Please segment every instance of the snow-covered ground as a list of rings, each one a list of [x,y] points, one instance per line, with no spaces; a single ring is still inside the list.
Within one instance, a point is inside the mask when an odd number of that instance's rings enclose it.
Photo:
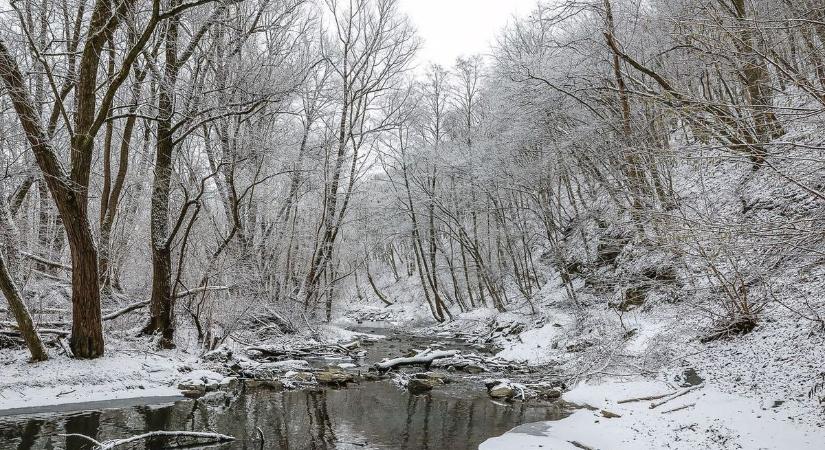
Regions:
[[[438,325],[422,317],[423,301],[408,294],[415,291],[409,281],[396,288],[391,280],[384,280],[386,291],[392,295],[398,289],[405,294],[390,308],[373,302],[353,308],[352,317],[375,314],[392,323],[416,327],[428,333],[465,336],[475,340],[494,343],[502,349],[496,356],[563,374],[571,390],[563,395],[566,401],[591,407],[576,410],[571,416],[560,421],[525,424],[503,436],[486,441],[482,449],[567,448],[614,449],[825,449],[825,405],[815,387],[825,382],[825,335],[810,321],[795,313],[807,305],[822,304],[816,294],[823,278],[816,273],[807,279],[807,284],[791,283],[779,287],[776,294],[787,300],[767,305],[756,328],[748,334],[703,343],[699,342],[713,322],[700,310],[707,305],[697,301],[668,302],[652,297],[646,306],[621,313],[580,290],[580,300],[590,304],[584,313],[574,309],[558,279],[549,280],[534,300],[538,314],[531,314],[526,304],[502,314],[491,308],[456,314],[453,321]],[[687,369],[702,381],[701,387],[653,409],[650,405],[658,400],[618,404],[619,400],[681,391]],[[622,416],[607,419],[601,410]]]
[[[27,355],[22,351],[12,355],[5,354],[0,369],[0,410],[46,406],[85,402],[142,397],[177,396],[181,393],[176,387],[176,380],[180,375],[179,368],[186,364],[186,358],[179,354],[160,354],[122,349],[110,352],[106,357],[93,360],[81,360],[55,355],[49,361],[33,364],[26,361]]]
[[[92,360],[73,359],[52,350],[49,361],[30,364],[26,350],[5,351],[0,354],[0,411],[22,408],[33,408],[101,401],[156,397],[181,396],[178,386],[182,383],[193,385],[200,381],[219,384],[225,380],[224,376],[209,370],[213,366],[199,357],[200,352],[195,349],[159,350],[142,350],[150,347],[144,339],[125,340],[111,339],[104,357]],[[349,331],[335,326],[322,325],[284,340],[268,343],[289,348],[316,343],[330,343],[349,342],[366,334]],[[242,348],[242,344],[229,342],[229,346],[235,349]]]
[[[633,382],[610,382],[594,385],[583,383],[563,395],[564,400],[591,407],[577,410],[571,416],[556,422],[542,422],[522,425],[499,437],[488,440],[479,447],[483,450],[536,449],[661,449],[822,449],[825,442],[825,429],[820,418],[806,403],[789,400],[780,405],[772,401],[727,393],[711,385],[700,387],[654,408],[650,407],[666,399],[617,403],[622,400],[684,391],[661,381],[637,381]]]

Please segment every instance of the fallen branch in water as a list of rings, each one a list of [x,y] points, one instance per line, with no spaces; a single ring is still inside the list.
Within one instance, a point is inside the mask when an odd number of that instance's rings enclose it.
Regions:
[[[428,366],[436,359],[451,357],[461,353],[457,350],[440,350],[434,351],[429,348],[411,357],[403,357],[386,360],[375,364],[375,367],[380,371],[386,371],[398,367],[408,365],[421,365]]]
[[[122,445],[154,437],[161,437],[180,438],[185,437],[205,440],[205,442],[200,442],[199,445],[234,441],[235,437],[217,433],[205,432],[173,431],[154,431],[126,438],[109,440],[102,442],[96,440],[88,436],[80,434],[64,434],[60,436],[69,437],[79,437],[87,440],[95,445],[94,450],[109,450]],[[174,448],[167,445],[165,448]]]
[[[677,398],[685,395],[697,389],[701,388],[705,385],[703,384],[696,385],[683,390],[670,396],[666,398],[660,402],[652,403],[649,408],[653,409],[664,404],[669,402]]]

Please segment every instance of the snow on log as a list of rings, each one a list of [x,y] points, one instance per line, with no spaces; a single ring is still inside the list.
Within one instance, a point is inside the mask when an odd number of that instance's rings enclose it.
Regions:
[[[374,365],[379,371],[386,371],[400,366],[411,365],[423,365],[427,366],[437,359],[451,357],[461,353],[457,350],[438,350],[434,351],[430,348],[422,351],[411,357],[403,357],[391,359],[386,359]]]
[[[181,438],[191,438],[199,440],[199,445],[228,442],[236,439],[232,436],[217,433],[205,432],[175,431],[154,431],[126,438],[109,440],[102,442],[81,434],[64,434],[61,436],[84,438],[95,445],[94,450],[109,450],[119,446],[145,439],[156,437],[162,437],[178,439]],[[173,448],[168,446],[164,448]]]
[[[132,311],[139,309],[148,305],[150,300],[145,300],[135,303],[131,304],[119,310],[106,314],[102,316],[102,320],[112,320],[120,316]]]

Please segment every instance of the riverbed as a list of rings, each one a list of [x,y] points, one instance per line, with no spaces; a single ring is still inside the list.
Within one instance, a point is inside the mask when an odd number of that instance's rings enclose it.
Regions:
[[[388,380],[361,383],[339,388],[323,387],[288,391],[272,390],[265,387],[252,388],[240,383],[232,389],[215,392],[199,399],[146,399],[125,403],[116,401],[36,410],[0,417],[0,449],[84,449],[92,447],[86,440],[65,434],[82,434],[100,440],[119,438],[156,430],[207,430],[235,436],[236,441],[217,447],[229,449],[475,449],[483,441],[524,423],[559,419],[570,413],[559,404],[548,402],[514,402],[494,401],[487,396],[482,378],[451,373],[452,382],[421,395],[413,395]],[[361,364],[363,368],[380,358],[397,356],[410,349],[429,345],[485,352],[483,348],[445,339],[395,334],[366,346],[367,354]],[[166,441],[150,440],[131,448],[162,449]],[[324,364],[315,360],[312,365]]]

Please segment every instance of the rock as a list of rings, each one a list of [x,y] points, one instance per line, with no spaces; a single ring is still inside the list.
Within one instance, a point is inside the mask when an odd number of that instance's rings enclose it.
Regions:
[[[201,391],[206,392],[216,390],[224,381],[227,378],[218,373],[207,370],[195,370],[183,376],[178,384],[178,389],[182,391]]]
[[[407,383],[407,387],[410,392],[414,394],[418,394],[430,391],[437,386],[443,385],[450,382],[450,379],[445,375],[432,372],[415,373]]]
[[[377,374],[373,372],[368,372],[363,375],[363,379],[366,381],[378,381],[384,379],[385,377],[381,375]]]
[[[601,410],[600,413],[603,417],[608,418],[619,418],[622,416],[621,415],[611,412],[607,410]]]
[[[442,384],[441,382],[433,379],[422,379],[414,378],[408,381],[407,388],[412,394],[420,394],[431,391],[435,386]]]
[[[226,345],[222,345],[217,348],[211,351],[205,353],[202,357],[203,360],[207,361],[222,362],[226,362],[232,359],[232,352]]]
[[[313,374],[309,372],[288,372],[284,375],[291,380],[301,382],[312,382],[315,378]]]
[[[504,384],[500,384],[493,387],[488,391],[489,395],[493,398],[511,398],[515,396],[515,390],[511,386]]]
[[[250,379],[245,381],[246,387],[253,388],[258,388],[279,391],[284,389],[284,385],[281,381],[275,380],[264,380]]]
[[[413,374],[413,378],[420,379],[429,379],[441,381],[443,383],[449,382],[449,378],[446,375],[438,373],[432,372],[423,372],[419,373]]]
[[[206,390],[205,387],[201,386],[192,387],[191,389],[184,389],[179,386],[178,389],[180,389],[183,396],[189,398],[199,398],[206,394]]]
[[[472,374],[478,374],[483,372],[487,372],[487,369],[478,365],[473,364],[469,364],[461,369],[464,370],[462,371]]]
[[[315,376],[316,379],[319,383],[339,385],[354,381],[353,375],[334,368],[329,368],[329,369],[316,373]]]
[[[307,370],[310,368],[310,364],[304,360],[286,360],[282,361],[270,362],[265,363],[261,363],[258,367],[259,370],[267,370],[279,372],[284,372],[292,370]]]
[[[561,397],[562,393],[560,390],[552,388],[548,389],[545,389],[539,392],[541,397],[549,400],[553,400],[557,399]]]

